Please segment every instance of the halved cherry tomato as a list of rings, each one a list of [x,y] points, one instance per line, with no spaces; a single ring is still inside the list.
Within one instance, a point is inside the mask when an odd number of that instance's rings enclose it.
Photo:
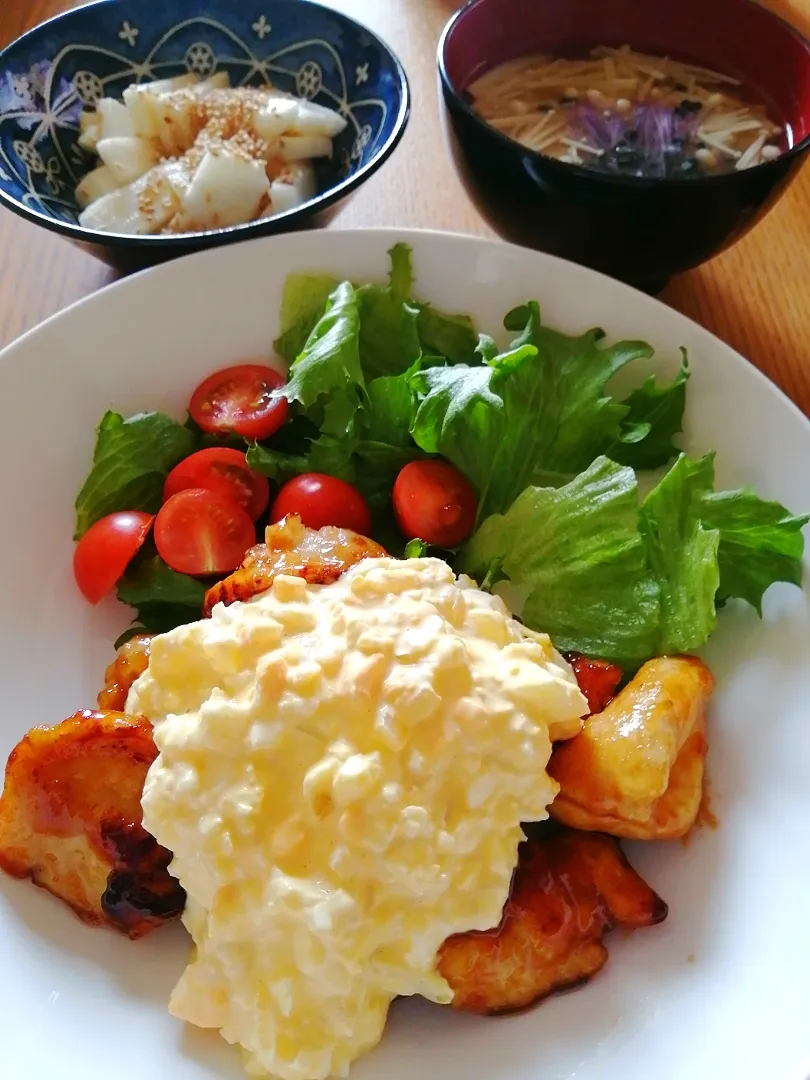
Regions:
[[[268,479],[248,467],[245,452],[225,447],[213,447],[198,451],[184,460],[169,473],[165,483],[163,497],[165,502],[180,491],[190,488],[205,489],[233,499],[243,508],[254,521],[261,515],[268,505],[270,491]]]
[[[622,669],[606,661],[589,659],[578,653],[572,652],[564,654],[572,668],[578,683],[579,688],[586,698],[591,714],[603,711],[615,695],[623,676]]]
[[[400,471],[393,488],[393,504],[396,521],[403,535],[410,538],[418,537],[429,544],[453,549],[469,536],[475,524],[478,497],[468,479],[455,467],[441,460],[431,459],[411,462]]]
[[[73,563],[75,579],[82,594],[92,604],[97,604],[115,585],[123,575],[129,563],[141,547],[148,534],[154,519],[153,515],[137,511],[112,513],[93,524],[81,538],[75,548]]]
[[[248,549],[256,543],[256,533],[252,520],[241,506],[233,500],[218,493],[202,489],[186,489],[174,495],[162,506],[155,521],[154,538],[158,553],[171,568],[179,572],[197,576],[228,573],[238,567]]]
[[[189,408],[192,418],[204,432],[216,434],[234,432],[248,439],[264,439],[276,432],[287,419],[288,407],[286,399],[274,397],[273,392],[284,385],[285,379],[274,369],[262,365],[244,364],[225,369],[210,376],[199,385],[192,396]]]
[[[324,474],[310,473],[295,477],[282,486],[272,506],[270,517],[271,522],[276,522],[289,514],[297,514],[305,526],[315,529],[330,525],[349,529],[367,537],[371,530],[371,513],[365,500],[356,488],[344,481]]]

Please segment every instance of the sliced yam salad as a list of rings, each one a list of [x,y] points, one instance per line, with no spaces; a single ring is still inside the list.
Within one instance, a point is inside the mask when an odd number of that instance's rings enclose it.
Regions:
[[[100,164],[83,177],[76,189],[81,225],[94,230],[137,235],[196,232],[242,224],[288,211],[312,199],[318,193],[314,160],[332,157],[333,139],[345,129],[347,121],[335,111],[309,101],[295,98],[271,86],[230,88],[227,72],[220,72],[203,81],[193,75],[129,86],[122,99],[102,98],[94,110],[81,113],[79,145],[98,156]]]

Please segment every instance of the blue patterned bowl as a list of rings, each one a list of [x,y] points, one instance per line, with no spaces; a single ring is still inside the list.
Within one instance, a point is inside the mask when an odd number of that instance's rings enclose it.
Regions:
[[[409,112],[409,88],[403,68],[391,50],[365,27],[336,11],[305,0],[100,0],[47,21],[0,52],[0,202],[17,214],[86,246],[110,264],[127,269],[221,244],[324,224],[342,202],[379,168],[394,151],[405,130]],[[79,227],[74,188],[94,162],[77,144],[79,113],[103,96],[120,97],[129,84],[191,72],[206,75],[226,69],[233,85],[261,85],[269,80],[279,88],[336,109],[349,120],[346,130],[336,139],[333,159],[318,165],[319,195],[300,208],[249,224],[195,234],[134,237],[103,233]]]

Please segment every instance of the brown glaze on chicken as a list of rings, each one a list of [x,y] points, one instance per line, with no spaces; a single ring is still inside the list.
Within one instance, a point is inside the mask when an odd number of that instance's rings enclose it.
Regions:
[[[240,568],[208,591],[204,611],[207,618],[216,602],[230,604],[238,600],[246,600],[271,588],[274,578],[280,574],[303,577],[310,583],[327,584],[337,580],[341,574],[365,557],[386,557],[386,551],[373,541],[348,530],[331,527],[313,530],[303,526],[297,516],[289,516],[281,522],[266,529],[266,544],[255,546],[249,550]],[[120,647],[113,662],[106,669],[104,686],[97,698],[98,709],[124,711],[129,691],[134,683],[148,668],[152,635],[144,633],[135,636]]]
[[[666,919],[668,907],[631,867],[616,841],[609,837],[561,829],[538,840],[528,840],[521,845],[518,865],[500,926],[491,931],[460,934],[449,938],[439,950],[438,969],[454,991],[453,1007],[474,1013],[497,1014],[523,1009],[555,991],[585,981],[601,969],[609,957],[602,936],[615,927],[634,929],[654,925]]]
[[[555,747],[547,771],[560,785],[560,791],[550,808],[551,817],[573,828],[598,831],[625,838],[652,840],[674,839],[685,835],[694,825],[701,805],[707,744],[705,728],[706,705],[715,685],[710,670],[696,657],[661,657],[644,665],[630,683],[602,711],[587,718],[579,735]]]
[[[28,877],[70,905],[85,922],[113,927],[136,939],[182,913],[186,893],[167,870],[172,855],[142,827],[141,797],[147,770],[158,754],[148,720],[115,712],[80,711],[54,728],[33,728],[12,751],[6,767],[5,784],[0,801],[0,868],[18,878]]]
[[[378,543],[350,530],[329,526],[316,530],[305,527],[297,515],[290,515],[266,529],[265,542],[249,549],[239,569],[207,591],[203,614],[208,617],[216,603],[229,605],[237,601],[244,601],[270,589],[276,576],[283,574],[304,578],[309,584],[331,584],[348,569],[365,558],[385,557],[387,553]]]
[[[99,693],[97,700],[98,708],[103,711],[124,711],[129,691],[136,680],[146,671],[149,662],[150,646],[153,635],[144,633],[133,637],[119,648],[115,660],[106,668],[104,689]]]

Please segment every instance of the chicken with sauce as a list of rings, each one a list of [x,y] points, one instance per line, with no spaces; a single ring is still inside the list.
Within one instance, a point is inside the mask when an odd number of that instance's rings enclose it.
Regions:
[[[171,857],[142,826],[141,795],[146,774],[157,753],[149,721],[115,712],[81,711],[53,728],[32,728],[9,756],[0,804],[0,868],[17,878],[29,878],[67,903],[87,923],[110,926],[137,939],[180,914],[185,904],[185,892],[167,870]]]
[[[296,515],[291,515],[266,529],[266,542],[249,549],[240,568],[208,590],[203,614],[208,617],[216,603],[230,604],[247,599],[271,589],[274,578],[280,574],[302,577],[310,583],[329,584],[362,559],[385,557],[387,552],[372,540],[346,529],[331,527],[315,530],[304,526]],[[148,668],[151,634],[138,634],[121,646],[105,673],[105,684],[98,696],[98,709],[124,710],[130,687]]]
[[[37,728],[28,733],[9,758],[0,809],[0,866],[15,877],[28,877],[70,905],[85,922],[111,927],[137,939],[181,914],[186,895],[167,870],[171,857],[142,827],[140,802],[146,773],[157,753],[148,721],[118,713],[80,712],[53,729]],[[454,991],[454,1007],[471,1012],[496,1013],[519,1009],[554,991],[591,977],[605,964],[608,954],[601,937],[613,927],[637,928],[661,922],[667,914],[666,905],[630,867],[615,840],[602,836],[561,829],[521,845],[512,892],[498,929],[453,936],[441,947],[438,968]]]
[[[142,827],[140,800],[146,772],[157,753],[148,721],[114,712],[80,713],[53,729],[33,729],[10,755],[0,807],[0,867],[18,877],[28,876],[70,904],[82,918],[139,937],[182,912],[185,894],[167,870],[171,857]],[[615,839],[554,826],[552,832],[522,844],[512,892],[498,929],[453,936],[441,948],[438,967],[455,992],[455,1008],[493,1014],[518,1009],[558,989],[591,977],[608,959],[602,936],[616,925],[631,928],[656,924],[666,916],[666,905],[629,866]],[[572,655],[569,659],[591,710],[584,733],[556,747],[552,762],[562,790],[551,811],[562,820],[583,790],[599,791],[610,760],[582,753],[606,727],[620,728],[637,710],[638,680],[643,674],[644,700],[661,704],[673,696],[683,661],[655,661],[611,702],[622,676],[618,667]],[[251,549],[240,568],[207,593],[205,611],[268,591],[277,575],[288,574],[326,585],[363,558],[385,556],[385,551],[372,541],[342,528],[311,530],[293,516],[267,529],[266,543]],[[131,686],[149,665],[150,636],[142,633],[125,644],[107,670],[99,706],[124,708]],[[693,721],[669,715],[669,727],[652,708],[648,740],[661,739],[676,758],[701,726],[707,692],[693,705]],[[588,830],[605,828],[595,812],[587,813],[578,811]],[[635,768],[632,755],[614,762],[616,768]],[[678,699],[682,705],[694,697],[695,685]],[[577,751],[566,759],[561,752],[577,743]]]
[[[33,728],[10,754],[0,806],[0,867],[15,877],[28,877],[68,903],[84,921],[108,925],[137,938],[181,913],[185,900],[183,891],[167,870],[171,857],[142,827],[141,795],[146,774],[157,752],[148,720],[123,714],[131,686],[148,668],[152,634],[138,634],[122,645],[105,674],[105,685],[98,696],[99,712],[82,711],[53,728]],[[240,569],[209,591],[206,615],[217,601],[229,604],[268,590],[279,573],[302,577],[311,582],[329,584],[362,558],[387,555],[378,544],[348,530],[329,527],[317,531],[304,527],[297,516],[291,516],[266,530],[266,544],[252,548]]]
[[[118,649],[114,660],[105,670],[105,685],[97,699],[98,708],[102,710],[125,711],[128,693],[135,681],[146,671],[149,661],[150,645],[153,635],[144,633],[135,635]]]
[[[635,677],[602,711],[587,717],[580,735],[555,747],[548,772],[562,787],[549,811],[556,820],[575,829],[600,831],[620,837],[645,840],[666,840],[684,836],[696,822],[702,797],[706,751],[705,710],[715,682],[709,669],[696,657],[662,657],[644,664]]]
[[[633,929],[655,925],[667,918],[667,905],[630,866],[616,840],[606,836],[562,829],[522,843],[511,893],[500,924],[495,930],[454,935],[439,950],[438,969],[454,991],[453,1008],[476,1013],[495,1014],[519,1010],[558,990],[587,980],[603,967],[609,956],[602,937],[615,927]]]
[[[267,527],[264,544],[256,545],[248,551],[242,564],[236,571],[207,591],[203,613],[208,617],[216,603],[230,604],[248,599],[269,589],[279,574],[302,577],[310,584],[331,584],[352,566],[364,559],[385,557],[388,552],[372,540],[348,529],[329,526],[316,530],[304,526],[297,515],[289,515],[277,523]]]

